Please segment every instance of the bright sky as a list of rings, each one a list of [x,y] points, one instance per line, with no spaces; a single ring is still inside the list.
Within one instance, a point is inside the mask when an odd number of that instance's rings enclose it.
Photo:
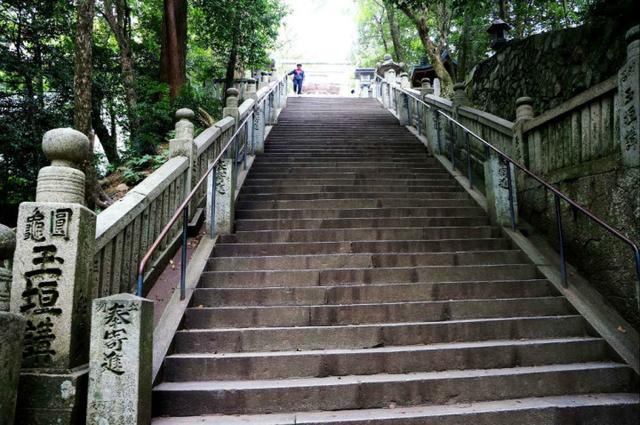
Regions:
[[[284,0],[290,10],[280,34],[280,48],[277,55],[282,59],[297,59],[309,62],[349,62],[350,54],[357,35],[356,16],[356,6],[354,0]]]

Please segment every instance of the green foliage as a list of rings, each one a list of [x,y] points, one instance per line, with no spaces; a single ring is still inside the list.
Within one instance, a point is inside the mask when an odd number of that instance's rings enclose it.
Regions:
[[[69,126],[72,118],[72,85],[73,65],[72,24],[73,7],[68,1],[42,0],[25,1],[13,0],[1,0],[0,5],[0,209],[5,210],[7,204],[13,206],[21,201],[32,199],[34,195],[36,178],[39,168],[47,163],[40,148],[43,134],[51,128]],[[5,220],[11,221],[11,216]]]
[[[393,53],[389,25],[386,18],[385,7],[395,7],[407,64],[419,64],[426,59],[425,51],[419,39],[415,23],[408,19],[407,15],[400,11],[403,6],[423,18],[429,30],[428,36],[442,49],[447,49],[459,63],[465,56],[467,73],[476,64],[488,57],[491,53],[489,36],[486,31],[494,17],[499,13],[499,2],[484,0],[472,1],[454,0],[358,0],[358,44],[354,52],[354,57],[360,66],[373,66],[380,61],[385,53]],[[590,9],[597,5],[608,3],[603,0],[530,0],[507,1],[503,0],[505,19],[513,28],[509,35],[516,38],[522,38],[535,33],[579,25],[583,22]]]
[[[273,46],[276,40],[280,23],[286,12],[282,2],[278,0],[220,0],[216,1],[202,0],[194,0],[192,4],[190,25],[195,28],[192,40],[203,49],[207,49],[212,53],[214,58],[222,58],[226,61],[230,54],[235,48],[237,55],[237,61],[247,69],[258,68],[269,63],[268,52]]]

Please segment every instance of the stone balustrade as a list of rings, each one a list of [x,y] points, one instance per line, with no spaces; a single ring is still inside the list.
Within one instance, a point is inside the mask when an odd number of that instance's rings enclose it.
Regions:
[[[188,152],[179,152],[119,200],[98,215],[96,233],[96,251],[94,261],[94,282],[92,288],[92,297],[101,297],[133,290],[139,261],[167,223],[194,183],[206,172],[208,165],[221,151],[235,131],[236,119],[232,117],[224,117],[193,139],[193,158],[189,158]],[[283,79],[268,83],[255,94],[255,99],[248,99],[238,106],[238,119],[242,120],[253,111],[254,115],[254,131],[249,135],[241,137],[243,144],[251,136],[251,146],[263,146],[266,126],[273,123],[276,109],[282,108],[282,94],[286,92],[286,84]],[[180,229],[178,225],[167,236],[155,254],[145,280],[145,287],[149,286],[163,269],[179,243]],[[195,206],[202,207],[205,200],[205,186],[196,196]],[[263,120],[255,118],[263,115]],[[184,119],[181,114],[179,123]],[[177,131],[176,138],[180,136]]]

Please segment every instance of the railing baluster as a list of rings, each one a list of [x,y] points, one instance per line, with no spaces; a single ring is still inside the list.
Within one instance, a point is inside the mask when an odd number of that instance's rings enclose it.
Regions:
[[[449,147],[450,155],[450,159],[452,167],[452,170],[455,170],[455,142],[454,133],[453,122],[449,121],[450,132]]]
[[[210,199],[211,199],[210,216],[210,235],[211,239],[214,239],[216,235],[216,231],[215,226],[216,222],[215,217],[216,201],[218,166],[214,165],[212,173],[212,179]]]
[[[471,154],[469,137],[473,135],[484,147],[486,161],[492,150],[507,164],[507,178],[509,202],[512,230],[517,230],[515,209],[514,190],[514,183],[515,171],[519,170],[540,184],[545,190],[554,194],[555,211],[560,243],[561,271],[564,286],[567,286],[566,256],[565,252],[562,220],[559,201],[563,199],[575,209],[606,230],[615,237],[633,249],[636,275],[636,295],[638,303],[638,307],[640,311],[640,249],[636,243],[585,208],[580,205],[532,172],[526,167],[519,163],[447,114],[417,98],[401,89],[397,89],[412,96],[418,104],[415,111],[425,107],[433,110],[433,117],[436,134],[438,154],[444,155],[441,132],[444,128],[440,120],[440,114],[446,118],[451,127],[450,157],[453,169],[455,169],[455,143],[453,128],[453,123],[464,131],[467,154],[467,170],[470,188],[473,188],[473,175],[471,163]],[[389,109],[393,110],[393,100],[390,95]],[[422,119],[420,113],[417,118],[418,122]]]
[[[442,147],[441,139],[440,130],[441,125],[438,110],[434,110],[434,117],[436,129],[437,139],[438,149],[438,153],[441,154],[443,150]]]
[[[562,283],[563,287],[568,287],[567,279],[566,264],[563,229],[562,220],[560,206],[560,199],[558,195],[554,193],[554,201],[556,220],[559,241],[560,261],[560,268]]]
[[[501,157],[506,167],[507,180],[508,190],[508,196],[509,202],[510,214],[512,229],[514,232],[517,229],[516,224],[515,210],[514,203],[513,189],[512,172],[512,168],[510,162],[504,158]]]
[[[183,210],[183,218],[182,241],[181,257],[180,276],[180,300],[184,300],[186,295],[186,278],[187,256],[187,243],[188,221],[188,204]]]
[[[467,169],[469,185],[470,189],[473,189],[473,181],[472,170],[471,157],[470,146],[469,133],[465,131],[464,133],[465,137],[466,150],[467,164]]]

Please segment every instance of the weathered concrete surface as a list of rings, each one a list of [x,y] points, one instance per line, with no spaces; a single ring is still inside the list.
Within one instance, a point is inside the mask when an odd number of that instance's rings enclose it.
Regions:
[[[16,242],[15,233],[9,227],[0,224],[0,312],[5,311],[9,311],[10,305],[10,298],[12,274],[10,266],[10,263],[13,258]]]
[[[87,406],[87,425],[113,425],[146,424],[150,423],[151,406],[153,315],[153,302],[128,294],[119,294],[93,300],[90,358],[89,384]]]
[[[14,421],[18,382],[20,371],[23,343],[25,321],[23,317],[16,314],[0,311],[0,372],[0,414],[0,423],[3,425],[12,425]]]
[[[512,166],[505,161],[495,153],[491,151],[484,164],[485,174],[485,183],[488,211],[493,223],[502,226],[511,226],[511,203],[513,204],[514,220],[517,223],[518,210],[517,199],[516,181],[513,174]],[[511,195],[508,180],[510,174],[511,180]]]
[[[221,160],[219,164],[217,178],[217,185],[215,213],[215,227],[218,234],[229,234],[233,232],[234,218],[234,202],[235,184],[234,171],[235,161],[231,158]]]
[[[626,31],[634,24],[635,13],[631,10],[624,15],[613,17],[604,15],[597,18],[597,22],[583,26],[538,34],[522,39],[514,39],[496,54],[476,66],[469,78],[469,95],[472,103],[482,110],[509,120],[515,120],[515,107],[514,100],[523,96],[531,96],[534,100],[534,111],[538,114],[555,107],[582,92],[616,74],[620,66],[624,63],[626,45],[624,37]],[[626,2],[626,7],[633,6],[634,2]]]
[[[21,203],[19,211],[17,233],[25,236],[19,239],[14,258],[11,311],[23,314],[27,321],[25,335],[23,368],[40,367],[50,369],[67,370],[87,362],[88,355],[87,348],[89,329],[88,307],[91,295],[90,288],[95,236],[95,213],[78,204],[44,203]],[[48,223],[56,223],[52,228]]]
[[[16,425],[37,425],[84,424],[85,420],[88,367],[84,366],[65,372],[49,372],[36,369],[22,370],[20,377],[18,401],[16,415]]]
[[[469,417],[475,420],[496,418],[498,404],[503,406],[504,423],[528,423],[530,417],[512,400],[538,398],[549,403],[543,414],[563,408],[562,398],[603,397],[599,404],[580,403],[568,414],[609,420],[616,415],[622,423],[631,425],[636,385],[633,369],[609,355],[603,339],[592,334],[588,325],[525,258],[510,249],[502,230],[488,225],[488,217],[447,172],[395,119],[372,100],[295,98],[268,137],[264,154],[257,157],[238,197],[236,212],[237,233],[219,237],[208,270],[203,273],[161,373],[163,381],[153,389],[155,415],[171,415],[176,424],[184,421],[174,416],[225,414],[261,414],[250,418],[255,423],[269,423],[274,412],[292,412],[282,417],[306,418],[310,423],[340,423],[344,415],[363,423],[407,424],[402,415],[393,415],[393,410],[420,404],[419,420],[443,419],[450,404],[463,409],[466,404],[492,403],[493,409]],[[227,421],[233,418],[206,416],[198,419]],[[374,409],[359,418],[353,409]],[[526,409],[535,409],[535,403],[525,401]]]

